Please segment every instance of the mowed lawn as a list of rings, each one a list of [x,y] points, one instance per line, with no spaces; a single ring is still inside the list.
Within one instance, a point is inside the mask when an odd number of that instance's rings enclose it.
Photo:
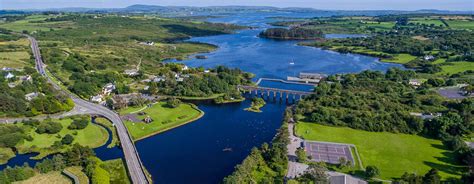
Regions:
[[[145,117],[150,116],[154,120],[150,123],[146,123],[142,121],[138,122],[125,121],[125,124],[130,132],[134,140],[142,139],[147,137],[167,130],[181,125],[197,119],[204,114],[199,110],[191,104],[182,103],[179,107],[173,108],[167,108],[165,102],[160,102],[155,104],[151,108],[146,108],[142,111],[146,113],[146,115],[138,115],[137,112],[135,114],[139,120],[143,120]],[[122,115],[127,114],[123,112],[129,112],[130,114],[131,110],[125,109],[125,110],[121,112]],[[132,110],[139,110],[142,108],[134,108]]]
[[[406,172],[410,172],[420,174],[424,174],[432,168],[438,169],[443,178],[455,177],[458,178],[465,168],[454,164],[452,152],[446,150],[441,141],[430,139],[415,135],[403,134],[397,134],[385,132],[370,132],[343,127],[335,127],[327,126],[311,123],[299,122],[296,127],[296,134],[304,139],[311,140],[355,144],[360,154],[361,159],[364,166],[371,165],[377,166],[380,170],[380,178],[385,179],[389,179],[398,178]]]
[[[71,134],[74,138],[74,142],[71,144],[77,143],[83,146],[88,146],[92,148],[100,147],[106,143],[109,135],[107,131],[102,127],[98,125],[90,123],[87,127],[81,130],[70,130],[67,128],[71,123],[73,119],[65,119],[61,120],[52,120],[61,123],[63,127],[61,131],[57,134],[40,134],[36,133],[34,129],[29,129],[29,134],[33,137],[32,141],[25,141],[21,144],[16,147],[22,152],[36,151],[40,152],[40,157],[51,153],[64,151],[62,150],[50,150],[55,141],[60,141],[67,134]],[[68,148],[67,145],[64,149],[64,150]]]

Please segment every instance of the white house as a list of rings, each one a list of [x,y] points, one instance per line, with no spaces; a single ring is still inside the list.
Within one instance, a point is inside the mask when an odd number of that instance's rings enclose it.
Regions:
[[[102,94],[104,95],[108,95],[116,89],[115,85],[111,83],[109,83],[105,85],[102,89]]]
[[[95,95],[97,96],[92,96],[90,100],[95,103],[101,103],[102,101],[102,97],[103,99],[102,95]]]
[[[421,86],[422,82],[420,80],[416,79],[410,79],[409,82],[409,84],[416,87]]]
[[[125,70],[124,73],[125,74],[129,76],[134,76],[138,75],[138,70],[136,69],[127,69],[129,70]]]
[[[2,71],[13,71],[13,68],[8,67],[4,67],[3,66]]]
[[[155,77],[153,80],[153,82],[158,82],[165,81],[165,77],[161,76],[162,77]]]
[[[31,92],[33,93],[29,93],[25,95],[25,99],[28,101],[30,101],[36,98],[40,95],[44,95],[42,93],[36,92]]]
[[[184,65],[182,69],[183,70],[188,70],[190,68],[186,65]]]
[[[434,56],[430,55],[426,55],[425,57],[424,55],[424,60],[429,61],[429,60],[433,60],[436,58]]]
[[[5,77],[5,79],[10,79],[15,77],[15,75],[9,72]]]
[[[210,70],[204,70],[204,73],[210,73]]]

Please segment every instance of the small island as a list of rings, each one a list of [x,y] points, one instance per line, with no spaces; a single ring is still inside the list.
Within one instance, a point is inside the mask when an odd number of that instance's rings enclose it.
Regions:
[[[282,28],[269,28],[258,35],[261,37],[274,39],[289,40],[308,40],[319,39],[324,37],[324,35],[321,31],[313,29],[297,28],[292,28],[288,29]]]
[[[263,112],[259,109],[261,108],[267,103],[261,98],[257,98],[257,97],[252,99],[251,107],[247,108],[246,108],[243,110],[254,112],[259,112],[257,113]]]

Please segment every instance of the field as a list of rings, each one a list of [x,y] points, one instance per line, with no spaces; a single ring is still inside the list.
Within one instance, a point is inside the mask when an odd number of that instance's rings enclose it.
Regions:
[[[106,143],[108,138],[108,134],[106,130],[101,126],[90,123],[85,129],[79,130],[70,130],[66,127],[68,127],[72,121],[71,119],[65,119],[61,120],[53,120],[62,123],[63,129],[57,134],[40,134],[36,133],[33,129],[29,129],[29,134],[33,137],[33,141],[25,141],[21,144],[17,146],[20,153],[35,152],[39,152],[40,154],[34,158],[41,158],[50,154],[65,151],[68,147],[67,145],[61,149],[52,149],[51,147],[55,141],[59,141],[67,134],[71,134],[74,138],[74,142],[71,144],[77,143],[84,146],[88,146],[92,148],[99,147]],[[60,135],[59,137],[56,135]]]
[[[44,174],[38,174],[26,180],[17,182],[14,182],[14,184],[71,184],[73,183],[71,179],[70,179],[66,176],[62,174],[58,171],[54,171],[56,172],[51,172]]]
[[[26,65],[27,65],[29,60],[30,60],[30,55],[28,51],[29,49],[29,41],[25,38],[24,38],[14,41],[0,41],[0,67],[21,68]]]
[[[465,71],[471,69],[469,70],[474,70],[474,62],[450,62],[442,65],[441,66],[442,70],[443,71],[438,74],[453,74]]]
[[[43,21],[47,18],[56,17],[58,16],[38,15],[31,15],[22,20],[15,21],[13,22],[2,23],[1,22],[0,27],[17,32],[21,32],[25,30],[29,32],[38,31],[48,31],[52,29],[60,29],[73,27],[73,22],[67,21],[45,22]]]
[[[198,109],[191,104],[182,104],[176,108],[167,108],[164,102],[160,102],[156,104],[149,108],[145,108],[145,109],[141,111],[146,113],[146,115],[139,115],[135,113],[131,114],[137,118],[140,122],[125,121],[125,124],[130,132],[134,140],[139,140],[170,129],[187,123],[195,120],[199,118],[203,115],[203,112]],[[150,116],[153,121],[150,123],[145,123],[142,121],[146,116]],[[124,112],[132,112],[129,110],[125,110],[120,113],[124,115]],[[140,108],[132,110],[140,110]]]
[[[463,168],[454,164],[452,152],[446,150],[441,141],[426,138],[414,135],[389,133],[385,132],[370,132],[352,129],[344,127],[332,127],[311,123],[299,122],[296,127],[296,134],[308,140],[323,141],[342,143],[354,144],[358,149],[362,162],[364,166],[371,165],[377,166],[380,170],[380,179],[389,179],[398,178],[406,172],[414,172],[420,174],[426,173],[429,169],[434,168],[438,169],[443,178],[455,177],[458,178],[462,172]]]
[[[415,56],[408,54],[396,54],[398,55],[394,55],[393,59],[383,59],[380,61],[385,62],[389,62],[393,63],[404,64],[409,62],[417,58],[415,57],[417,56]]]
[[[467,29],[474,30],[474,21],[472,20],[446,20],[446,21],[450,27],[450,28],[459,29]]]
[[[119,145],[120,142],[117,135],[117,132],[113,124],[108,120],[104,118],[99,117],[95,119],[95,121],[96,123],[106,127],[112,132],[112,140],[107,147],[110,148],[114,147],[115,146]]]

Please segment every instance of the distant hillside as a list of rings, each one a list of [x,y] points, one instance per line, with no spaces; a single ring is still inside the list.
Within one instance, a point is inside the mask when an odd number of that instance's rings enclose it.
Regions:
[[[156,13],[165,16],[179,16],[198,15],[221,14],[241,13],[252,12],[283,12],[306,13],[313,13],[319,15],[329,16],[334,15],[363,15],[372,16],[392,14],[408,14],[421,13],[444,14],[474,14],[474,11],[459,11],[437,10],[433,10],[429,9],[413,11],[385,10],[321,10],[310,8],[292,7],[286,8],[282,8],[266,6],[214,6],[202,7],[180,6],[166,6],[150,5],[137,4],[122,8],[83,8],[79,7],[63,8],[56,8],[36,10],[20,10],[16,11],[10,10],[6,10],[0,11],[0,15],[7,13],[12,14],[12,13],[19,14],[26,12],[42,12],[47,11],[70,12],[85,12],[89,13],[93,12],[116,13]]]

